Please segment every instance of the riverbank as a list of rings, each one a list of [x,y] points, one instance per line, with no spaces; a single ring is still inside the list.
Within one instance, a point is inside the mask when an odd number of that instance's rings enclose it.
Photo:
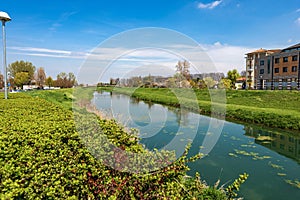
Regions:
[[[245,180],[246,175],[242,176],[230,186],[226,188],[220,188],[210,187],[200,180],[199,176],[192,178],[186,176],[187,167],[186,163],[195,159],[199,156],[189,159],[184,156],[170,165],[151,173],[135,174],[120,171],[103,164],[103,162],[93,157],[84,144],[88,141],[95,145],[103,144],[102,138],[96,134],[79,135],[74,119],[78,117],[80,121],[80,128],[85,130],[96,131],[90,124],[97,123],[103,132],[112,143],[127,151],[150,153],[139,145],[137,139],[131,140],[135,136],[128,133],[113,120],[103,120],[95,117],[89,118],[93,114],[86,113],[84,109],[77,108],[76,112],[71,111],[74,98],[72,89],[55,91],[38,91],[30,93],[9,94],[9,100],[0,99],[0,109],[2,113],[0,117],[0,145],[1,149],[0,156],[0,198],[25,199],[132,199],[157,199],[161,198],[180,199],[226,199],[234,194],[234,190]],[[89,89],[80,94],[88,96],[93,90]],[[114,162],[122,166],[118,161],[118,155]],[[116,156],[116,152],[109,152]]]
[[[253,123],[269,127],[296,130],[300,130],[300,96],[298,91],[244,91],[228,90],[226,93],[226,119],[232,120],[236,120],[248,123]],[[184,89],[176,89],[176,96],[170,89],[164,88],[130,88],[108,87],[98,88],[98,90],[106,90],[129,95],[138,99],[177,107],[182,106],[199,113],[207,115],[211,114],[211,104],[210,91],[212,95],[217,91],[199,90],[193,90],[197,98],[199,108],[195,108],[194,103],[185,103],[181,105],[178,100],[178,93],[181,102],[187,102],[192,101],[187,94],[191,92]],[[219,101],[213,104],[218,106]]]

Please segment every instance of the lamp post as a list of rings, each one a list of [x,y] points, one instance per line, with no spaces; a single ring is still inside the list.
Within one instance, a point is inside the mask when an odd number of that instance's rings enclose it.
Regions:
[[[11,20],[11,19],[7,13],[5,12],[1,12],[0,10],[0,19],[2,22],[3,41],[3,56],[4,78],[4,85],[5,95],[5,99],[7,99],[7,92],[8,94],[7,85],[7,72],[6,55],[6,40],[5,27],[5,23]]]

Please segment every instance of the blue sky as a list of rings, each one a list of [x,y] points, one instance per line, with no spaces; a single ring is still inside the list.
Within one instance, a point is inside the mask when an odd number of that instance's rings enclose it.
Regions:
[[[87,1],[79,0],[47,0],[41,1],[25,0],[1,1],[0,10],[9,13],[13,21],[7,23],[7,51],[8,64],[17,60],[26,60],[31,62],[37,67],[44,67],[47,74],[55,77],[61,71],[77,73],[79,68],[87,57],[88,53],[110,37],[121,32],[135,28],[152,27],[166,28],[180,32],[193,39],[201,45],[215,63],[219,71],[225,72],[230,69],[235,68],[242,70],[244,66],[244,54],[254,49],[261,48],[283,48],[300,42],[300,0],[243,0],[221,0],[217,1],[205,0],[194,1],[184,0],[139,0],[125,1],[91,0]]]

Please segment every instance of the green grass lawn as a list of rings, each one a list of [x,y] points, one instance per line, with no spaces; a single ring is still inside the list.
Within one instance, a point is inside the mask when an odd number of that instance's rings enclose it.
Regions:
[[[29,91],[24,94],[26,94],[36,98],[39,98],[46,99],[46,100],[70,110],[72,109],[72,102],[74,98],[73,95],[73,89],[71,88],[67,89],[53,90],[39,90]]]

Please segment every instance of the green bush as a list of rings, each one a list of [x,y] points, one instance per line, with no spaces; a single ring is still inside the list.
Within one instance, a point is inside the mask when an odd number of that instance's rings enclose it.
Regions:
[[[87,134],[79,135],[75,126],[74,117],[80,117],[83,127],[88,128],[90,121],[84,121],[85,117],[89,117],[84,110],[80,110],[74,115],[70,110],[37,97],[30,97],[24,94],[11,94],[8,100],[0,99],[0,198],[11,199],[202,199],[227,199],[229,193],[225,190],[210,188],[200,181],[193,178],[186,178],[186,172],[188,168],[186,163],[198,159],[200,154],[187,159],[188,147],[184,155],[173,163],[169,163],[163,168],[151,173],[132,174],[104,165],[105,160],[95,158],[84,144],[88,138],[93,141],[101,142],[101,136],[96,131],[94,135]],[[97,119],[96,121],[101,128],[101,133],[105,133],[107,138],[118,147],[127,151],[148,153],[141,146],[136,139],[132,140],[135,136],[128,133],[114,121]],[[114,160],[116,164],[122,154],[115,154]],[[158,156],[171,155],[167,152],[163,152]]]

